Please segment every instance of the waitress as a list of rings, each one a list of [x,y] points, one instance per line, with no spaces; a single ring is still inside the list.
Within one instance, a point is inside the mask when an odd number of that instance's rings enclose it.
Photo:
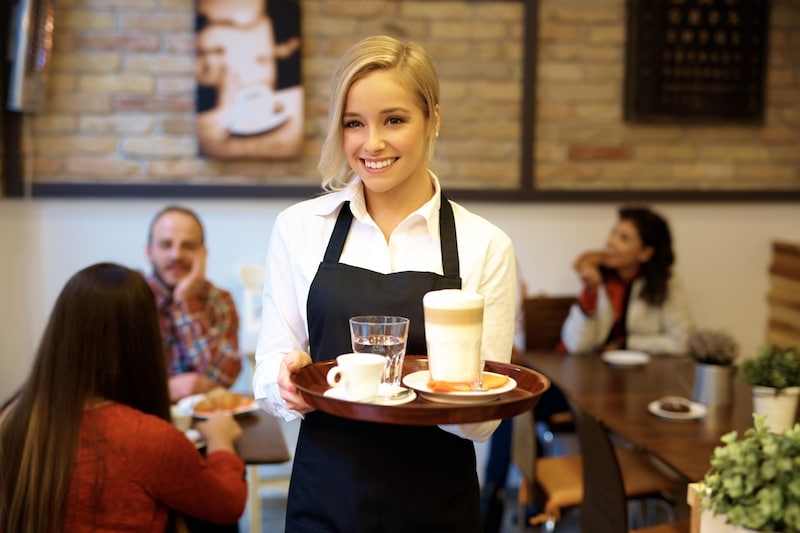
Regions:
[[[431,59],[420,46],[380,35],[362,40],[346,53],[332,78],[329,126],[319,165],[326,194],[289,207],[278,215],[269,244],[261,326],[253,388],[261,407],[287,420],[302,417],[288,497],[286,532],[352,532],[397,531],[478,532],[482,530],[474,442],[486,440],[498,425],[498,421],[450,426],[408,426],[356,421],[314,411],[293,384],[290,375],[310,363],[328,360],[352,350],[348,319],[354,315],[389,314],[410,317],[407,354],[426,354],[422,298],[427,291],[459,287],[485,297],[482,358],[509,362],[514,334],[515,262],[511,240],[499,228],[445,198],[436,176],[428,169],[440,125],[439,84]]]

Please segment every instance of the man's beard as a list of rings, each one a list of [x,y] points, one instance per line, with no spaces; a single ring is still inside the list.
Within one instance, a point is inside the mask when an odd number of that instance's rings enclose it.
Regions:
[[[171,292],[173,292],[175,288],[176,284],[170,284],[164,279],[159,270],[154,262],[151,262],[151,265],[153,276],[160,281],[159,282]]]

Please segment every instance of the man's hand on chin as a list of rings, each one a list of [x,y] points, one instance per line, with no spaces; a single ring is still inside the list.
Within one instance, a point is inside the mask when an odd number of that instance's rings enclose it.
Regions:
[[[203,245],[198,251],[194,258],[190,272],[176,285],[173,291],[173,300],[178,303],[186,302],[189,298],[198,296],[205,286],[206,280],[206,272],[207,250]]]

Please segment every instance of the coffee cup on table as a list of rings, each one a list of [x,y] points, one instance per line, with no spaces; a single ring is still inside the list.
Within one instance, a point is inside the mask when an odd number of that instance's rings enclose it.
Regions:
[[[480,387],[483,364],[481,357],[481,346],[484,300],[483,296],[477,293],[456,289],[444,289],[426,293],[423,298],[426,343],[428,355],[428,363],[431,380],[476,387]]]
[[[337,356],[336,360],[337,364],[328,371],[326,379],[330,387],[344,387],[344,396],[347,400],[354,401],[362,400],[376,396],[377,394],[385,364],[385,358],[379,354],[361,353],[349,353]]]
[[[174,426],[180,431],[185,432],[191,427],[193,415],[191,410],[178,405],[171,405],[171,419]]]

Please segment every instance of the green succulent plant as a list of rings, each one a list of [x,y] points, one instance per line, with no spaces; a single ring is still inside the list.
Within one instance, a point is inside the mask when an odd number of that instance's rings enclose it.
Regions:
[[[754,415],[755,427],[745,431],[743,439],[737,440],[737,431],[726,434],[721,440],[725,445],[716,448],[711,459],[711,467],[704,479],[707,492],[701,507],[725,515],[728,523],[762,532],[800,532],[800,423],[780,434],[769,431],[763,415]]]
[[[776,393],[786,387],[800,386],[800,354],[797,347],[781,348],[773,345],[760,350],[756,358],[743,360],[740,366],[741,373],[745,381],[751,386],[771,387],[776,389]]]

